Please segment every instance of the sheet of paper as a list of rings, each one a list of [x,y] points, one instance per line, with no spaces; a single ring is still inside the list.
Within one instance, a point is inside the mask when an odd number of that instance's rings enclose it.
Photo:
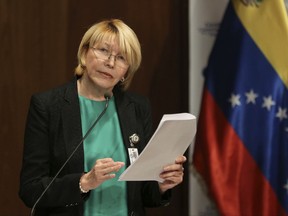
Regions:
[[[159,175],[163,170],[164,166],[174,163],[177,156],[182,155],[193,142],[194,137],[196,133],[196,117],[189,113],[179,113],[177,114],[165,114],[162,118],[155,132],[148,143],[145,148],[139,156],[120,176],[118,180],[121,181],[136,181],[155,180],[161,182],[164,180],[159,177]],[[191,146],[192,150],[190,151],[193,152],[194,146]]]

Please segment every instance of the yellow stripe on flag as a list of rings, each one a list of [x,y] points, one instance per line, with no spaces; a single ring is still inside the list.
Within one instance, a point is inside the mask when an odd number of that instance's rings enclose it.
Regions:
[[[263,53],[283,81],[288,89],[288,19],[287,12],[285,8],[284,0],[263,0],[258,6],[246,5],[240,0],[232,0],[236,12],[238,16],[246,30]]]

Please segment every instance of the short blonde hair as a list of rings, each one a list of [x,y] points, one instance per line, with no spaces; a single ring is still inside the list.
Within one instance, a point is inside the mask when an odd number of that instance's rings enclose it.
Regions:
[[[79,46],[77,55],[78,61],[78,65],[75,70],[75,74],[78,76],[82,76],[86,69],[86,65],[85,58],[88,49],[96,44],[101,42],[105,39],[117,40],[119,44],[120,51],[127,59],[129,66],[124,82],[119,83],[122,89],[125,90],[129,87],[134,76],[140,65],[142,57],[141,54],[141,47],[138,39],[134,31],[121,20],[117,19],[108,19],[95,24],[88,29],[84,35]]]

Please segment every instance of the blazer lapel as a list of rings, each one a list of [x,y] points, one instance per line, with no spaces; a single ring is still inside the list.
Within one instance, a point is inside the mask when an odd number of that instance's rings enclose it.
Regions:
[[[82,132],[81,121],[79,101],[78,97],[77,88],[77,80],[75,79],[72,83],[68,85],[64,97],[63,107],[62,112],[64,137],[67,155],[68,158],[77,147],[82,139]],[[70,169],[76,172],[84,172],[84,160],[83,143],[82,143],[72,157],[68,164]]]
[[[136,119],[135,107],[134,103],[130,101],[128,97],[126,97],[120,90],[115,92],[115,98],[118,115],[122,132],[122,134],[125,146],[128,148],[130,147],[130,143],[129,138],[132,134],[136,133],[135,129],[137,128]]]

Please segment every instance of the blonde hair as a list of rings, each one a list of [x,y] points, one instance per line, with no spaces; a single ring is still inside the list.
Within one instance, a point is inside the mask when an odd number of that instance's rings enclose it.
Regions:
[[[86,69],[86,65],[85,58],[88,49],[96,44],[101,42],[105,39],[117,40],[119,44],[120,51],[126,58],[129,65],[128,70],[126,74],[125,81],[119,83],[122,89],[125,90],[128,88],[136,72],[140,65],[142,56],[141,55],[141,47],[138,39],[134,31],[121,20],[117,19],[111,19],[109,20],[105,20],[95,24],[88,29],[84,35],[79,46],[77,55],[78,61],[78,65],[75,70],[75,74],[78,76],[82,76]]]

